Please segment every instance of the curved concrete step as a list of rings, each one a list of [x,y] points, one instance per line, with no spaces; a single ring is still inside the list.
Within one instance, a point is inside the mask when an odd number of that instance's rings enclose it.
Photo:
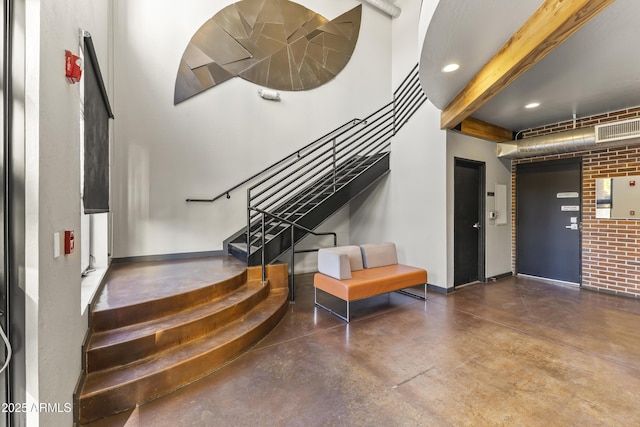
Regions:
[[[244,315],[268,296],[269,287],[257,279],[242,286],[225,296],[194,307],[153,320],[93,334],[86,349],[86,371],[90,373],[119,366],[150,356],[167,348],[185,343],[207,334]]]
[[[131,304],[105,308],[96,307],[92,312],[92,321],[91,326],[93,331],[106,331],[144,322],[182,311],[194,306],[204,304],[228,294],[247,283],[247,271],[245,270],[240,273],[229,278],[192,289],[182,293],[169,295],[158,298],[139,301]]]
[[[133,408],[138,405],[166,394],[208,375],[242,354],[271,331],[284,315],[288,304],[288,289],[271,289],[268,297],[243,316],[220,328],[195,340],[167,349],[144,359],[111,369],[91,373],[87,375],[78,400],[79,422],[85,424]]]

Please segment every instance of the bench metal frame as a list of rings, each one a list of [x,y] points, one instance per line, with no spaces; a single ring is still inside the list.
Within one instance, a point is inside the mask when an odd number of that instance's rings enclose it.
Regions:
[[[332,294],[325,291],[321,291],[339,300],[345,301],[346,305],[346,316],[345,316],[318,302],[317,297],[318,288],[314,286],[314,304],[319,307],[327,311],[331,314],[335,316],[348,323],[350,323],[350,303],[354,301],[358,301],[366,298],[358,299],[360,300],[347,301],[340,298]],[[424,285],[424,296],[406,291],[403,289],[396,290],[391,292],[397,292],[404,295],[412,297],[416,299],[422,300],[426,301],[427,289],[427,282]],[[378,295],[373,295],[368,298]],[[386,293],[389,294],[390,292]]]

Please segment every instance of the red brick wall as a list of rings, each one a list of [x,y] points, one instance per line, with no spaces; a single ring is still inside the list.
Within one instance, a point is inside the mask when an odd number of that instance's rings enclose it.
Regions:
[[[640,175],[640,146],[598,150],[517,160],[512,161],[512,192],[513,232],[512,251],[513,267],[515,272],[516,207],[515,187],[515,168],[517,164],[553,160],[574,157],[582,157],[583,167],[582,221],[582,271],[583,275],[582,284],[585,288],[640,297],[640,220],[614,220],[595,218],[595,178]],[[640,117],[640,107],[636,108],[582,119],[583,126],[593,126],[595,121],[602,123]],[[526,131],[530,136],[566,130],[566,123],[554,125]]]

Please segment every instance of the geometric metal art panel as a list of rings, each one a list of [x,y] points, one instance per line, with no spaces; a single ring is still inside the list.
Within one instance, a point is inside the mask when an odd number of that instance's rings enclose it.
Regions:
[[[222,9],[200,27],[189,43],[181,59],[174,90],[174,105],[236,76],[265,87],[278,90],[295,91],[315,88],[334,78],[347,64],[355,48],[360,28],[362,5],[357,7],[330,21],[318,14],[296,3],[286,0],[241,0]]]

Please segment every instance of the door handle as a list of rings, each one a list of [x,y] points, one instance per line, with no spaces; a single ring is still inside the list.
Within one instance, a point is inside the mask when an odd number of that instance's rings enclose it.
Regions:
[[[476,222],[476,223],[472,225],[472,227],[477,229],[481,228],[481,226],[479,222]]]

